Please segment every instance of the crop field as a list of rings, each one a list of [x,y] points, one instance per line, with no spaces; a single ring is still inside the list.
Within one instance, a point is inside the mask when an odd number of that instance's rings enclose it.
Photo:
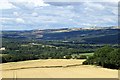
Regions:
[[[39,60],[32,60],[26,61],[14,62],[4,63],[0,65],[4,68],[2,68],[2,77],[5,78],[117,78],[118,76],[118,70],[113,69],[109,69],[95,66],[91,65],[82,65],[82,62],[86,60],[82,59],[83,60],[78,59],[47,59],[41,60],[41,59]]]

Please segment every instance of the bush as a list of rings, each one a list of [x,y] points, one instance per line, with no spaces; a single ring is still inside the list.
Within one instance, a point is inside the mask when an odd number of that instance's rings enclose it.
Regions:
[[[86,65],[90,64],[89,63],[88,61],[85,61],[81,64]]]
[[[67,55],[66,54],[65,59],[71,59],[73,57],[71,55]]]
[[[79,59],[87,59],[87,56],[85,55],[80,55]]]

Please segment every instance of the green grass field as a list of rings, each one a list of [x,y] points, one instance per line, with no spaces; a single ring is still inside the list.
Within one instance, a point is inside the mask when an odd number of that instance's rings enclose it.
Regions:
[[[95,53],[82,53],[80,54],[73,54],[72,56],[73,58],[77,57],[78,58],[82,56],[87,56],[88,57],[93,55]]]
[[[91,56],[95,53],[81,53],[83,54],[78,54],[81,55]]]

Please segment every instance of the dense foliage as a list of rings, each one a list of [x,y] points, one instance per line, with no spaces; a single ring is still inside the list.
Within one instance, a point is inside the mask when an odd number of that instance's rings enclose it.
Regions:
[[[102,47],[106,44],[82,44],[78,42],[62,41],[57,40],[51,41],[33,40],[9,39],[3,38],[3,43],[2,47],[5,47],[5,50],[2,51],[2,56],[0,56],[2,58],[2,62],[4,63],[8,62],[12,62],[28,60],[41,59],[74,59],[88,59],[82,64],[93,64],[105,67],[112,68],[116,68],[118,69],[120,65],[120,49],[117,47],[120,47],[116,44],[108,46]],[[111,46],[113,47],[110,47]],[[82,55],[83,54],[85,55]]]
[[[113,68],[118,69],[120,68],[120,49],[116,49],[109,46],[105,46],[101,48],[99,48],[99,49],[95,51],[94,55],[90,57],[84,62],[82,63],[85,64],[93,64],[104,67],[108,68],[112,68],[115,69]]]
[[[9,62],[22,61],[27,60],[42,59],[69,59],[73,58],[72,56],[72,54],[76,54],[87,53],[95,51],[93,49],[93,48],[97,49],[97,46],[86,44],[78,44],[68,43],[64,43],[60,41],[36,41],[24,40],[8,39],[4,39],[3,37],[3,44],[2,46],[6,48],[6,49],[2,51],[2,62],[4,63]],[[84,59],[87,57],[83,56],[77,57],[78,56],[74,57],[74,59]],[[87,50],[85,49],[86,47],[87,49]]]

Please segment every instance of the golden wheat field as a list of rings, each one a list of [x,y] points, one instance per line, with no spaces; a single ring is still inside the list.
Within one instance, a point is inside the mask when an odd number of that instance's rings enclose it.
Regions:
[[[118,70],[116,70],[104,68],[99,67],[90,65],[82,65],[82,62],[85,60],[70,59],[66,60],[68,59],[47,59],[45,60],[31,60],[27,61],[13,62],[1,64],[2,68],[1,73],[2,71],[2,77],[5,78],[117,78],[118,76]]]

